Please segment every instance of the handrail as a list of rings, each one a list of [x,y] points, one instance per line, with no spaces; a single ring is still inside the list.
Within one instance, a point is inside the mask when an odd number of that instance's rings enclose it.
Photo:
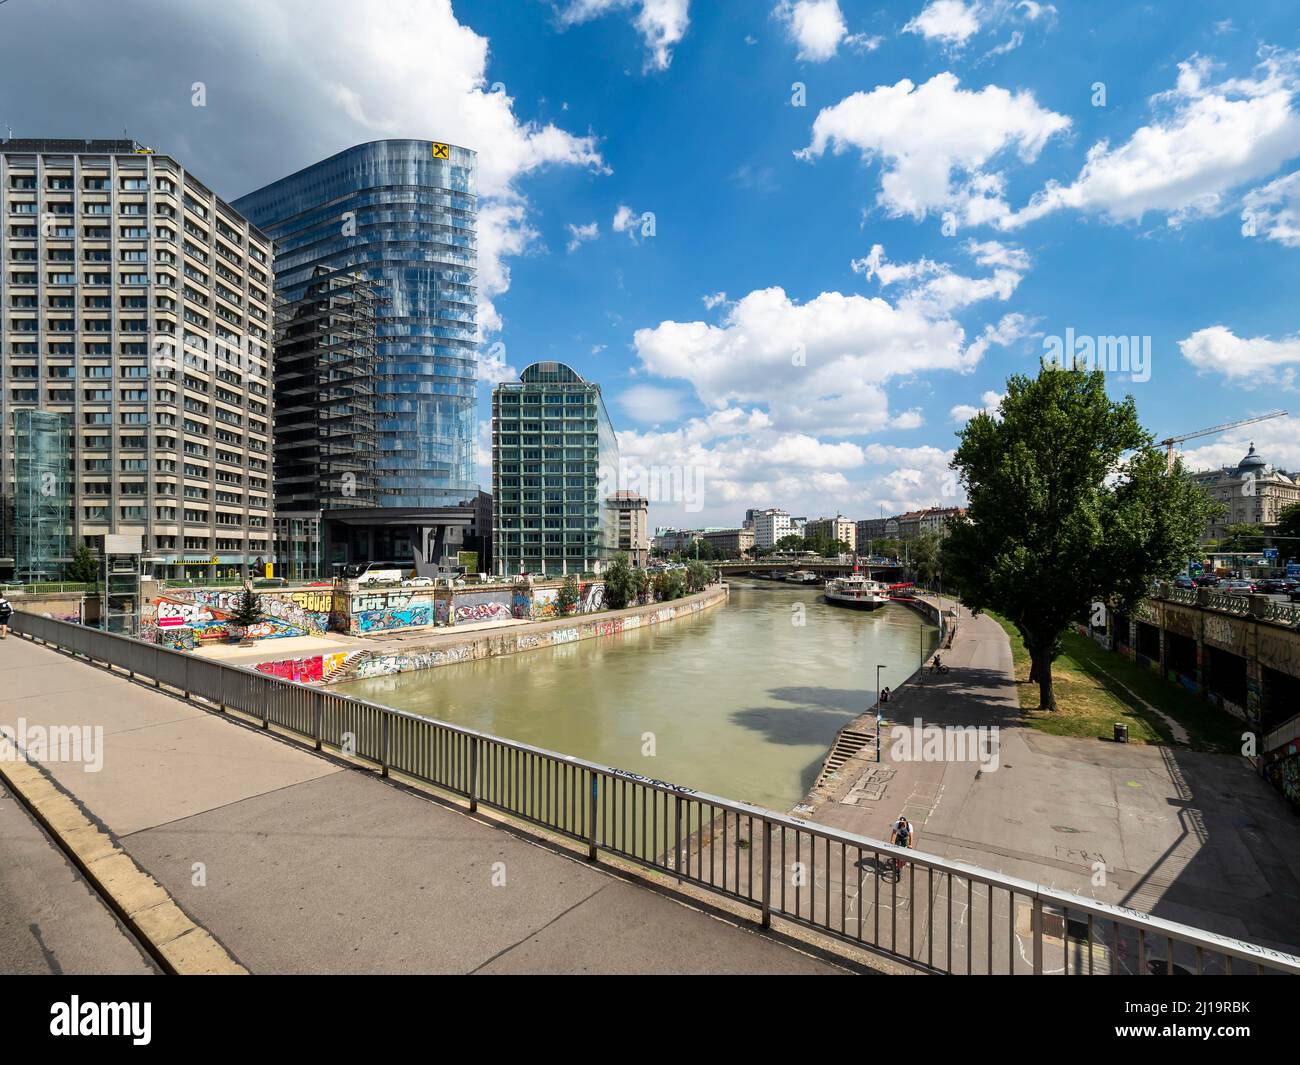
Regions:
[[[592,861],[601,850],[758,909],[765,928],[774,916],[855,946],[880,953],[928,972],[1031,972],[1118,973],[1230,972],[1242,961],[1258,972],[1300,974],[1300,957],[984,869],[666,782],[245,668],[224,664],[115,634],[17,610],[11,622],[16,633],[128,671],[225,711],[234,709],[313,742],[318,751],[326,744],[378,765],[385,776],[394,771],[466,798],[471,812],[481,804],[584,844]],[[953,924],[953,900],[965,890],[961,920]],[[906,873],[906,928],[898,904]]]
[[[1260,753],[1265,754],[1272,752],[1287,743],[1300,737],[1300,714],[1297,714],[1270,731],[1264,737],[1260,749]]]

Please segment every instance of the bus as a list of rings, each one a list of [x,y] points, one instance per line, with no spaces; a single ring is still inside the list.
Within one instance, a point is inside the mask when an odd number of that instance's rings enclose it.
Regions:
[[[355,580],[361,584],[401,583],[406,575],[406,570],[401,563],[393,561],[374,561],[366,563],[345,565],[343,575],[346,579]]]

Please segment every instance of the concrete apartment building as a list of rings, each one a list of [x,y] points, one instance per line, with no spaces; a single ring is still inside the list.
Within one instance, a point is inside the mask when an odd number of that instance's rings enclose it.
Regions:
[[[923,535],[943,535],[949,521],[965,513],[964,508],[948,507],[944,508],[928,508],[904,513],[885,520],[885,536],[906,540],[916,538]]]
[[[636,491],[620,490],[613,493],[608,502],[617,514],[617,550],[626,553],[633,566],[642,566],[648,557],[650,548],[650,541],[648,533],[648,499]]]
[[[1276,525],[1284,508],[1300,502],[1300,485],[1295,478],[1275,468],[1259,455],[1251,442],[1248,452],[1235,467],[1224,467],[1218,470],[1191,474],[1192,478],[1204,494],[1224,507],[1224,511],[1209,521],[1204,534],[1206,541],[1224,538],[1228,526],[1234,524],[1259,524],[1267,527]]]
[[[883,517],[872,519],[864,519],[856,521],[856,544],[860,546],[864,552],[869,549],[871,542],[876,539],[881,539],[887,537],[887,525],[888,519]]]
[[[741,528],[739,529],[710,530],[703,533],[699,538],[727,558],[738,558],[743,553],[751,550],[755,545],[755,535],[752,530]]]
[[[102,549],[105,535],[139,536],[147,567],[160,576],[206,578],[257,573],[270,557],[272,516],[271,475],[272,246],[270,240],[173,158],[125,140],[76,141],[31,139],[0,143],[0,300],[3,382],[0,386],[0,492],[3,496],[0,566],[23,579],[56,578],[79,543]],[[72,461],[68,478],[34,477],[58,450]]]
[[[833,518],[822,518],[807,522],[802,535],[807,539],[825,537],[833,541],[837,540],[845,542],[851,551],[856,549],[856,522],[839,514]]]
[[[792,535],[791,517],[787,511],[777,508],[753,511],[753,522],[754,546],[763,549],[770,549],[784,537]]]

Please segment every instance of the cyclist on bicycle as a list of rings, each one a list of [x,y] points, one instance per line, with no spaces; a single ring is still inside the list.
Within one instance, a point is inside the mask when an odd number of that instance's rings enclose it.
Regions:
[[[904,815],[900,814],[899,818],[891,827],[891,844],[904,848],[912,847],[915,833],[912,824]],[[901,865],[901,860],[894,858],[895,862]]]

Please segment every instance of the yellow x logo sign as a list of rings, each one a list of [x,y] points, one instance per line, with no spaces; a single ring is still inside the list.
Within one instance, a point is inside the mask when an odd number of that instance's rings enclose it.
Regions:
[[[449,160],[449,145],[444,143],[436,142],[432,142],[432,158]]]

